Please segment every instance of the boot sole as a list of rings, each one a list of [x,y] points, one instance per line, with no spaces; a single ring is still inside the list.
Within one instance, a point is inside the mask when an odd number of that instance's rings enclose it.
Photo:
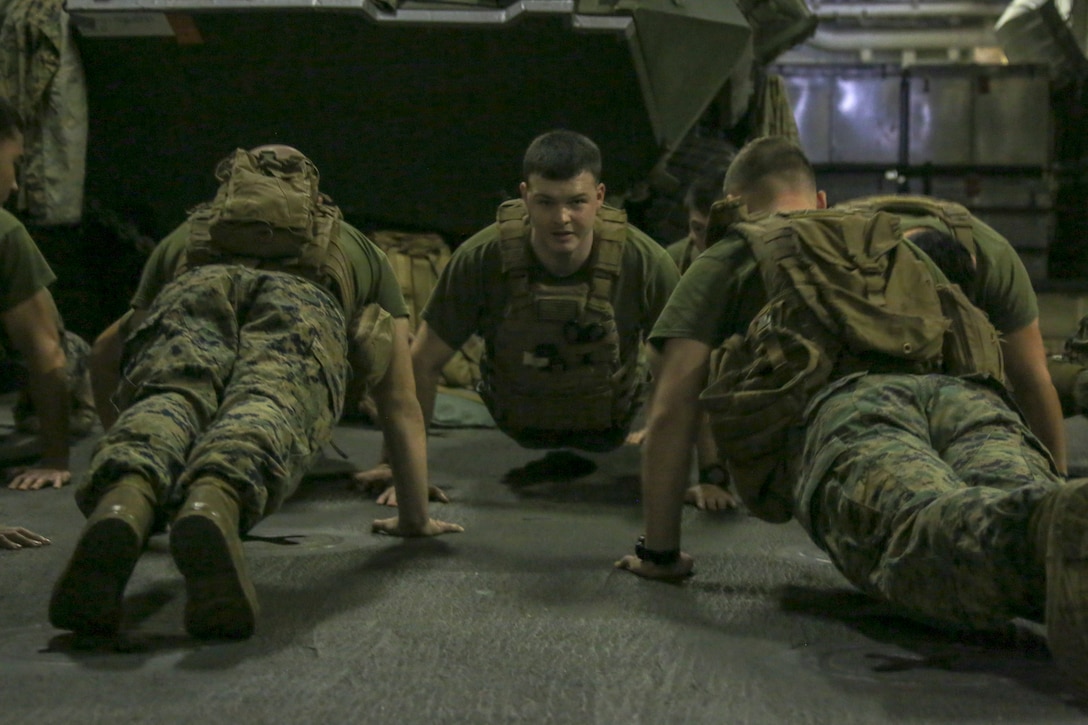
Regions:
[[[54,587],[49,606],[49,620],[54,627],[88,635],[113,635],[119,631],[122,614],[123,592],[142,550],[140,535],[121,518],[107,517],[90,526],[82,535],[64,571]]]
[[[185,629],[191,636],[204,639],[242,639],[250,637],[254,632],[258,609],[256,594],[241,556],[239,541],[237,554],[224,533],[212,518],[196,514],[181,517],[174,522],[170,535],[170,547],[175,562],[185,579],[188,597],[185,612]]]
[[[1056,663],[1080,687],[1088,690],[1088,485],[1079,485],[1064,492],[1055,504],[1054,520],[1048,532],[1046,566],[1046,622],[1048,646]]]

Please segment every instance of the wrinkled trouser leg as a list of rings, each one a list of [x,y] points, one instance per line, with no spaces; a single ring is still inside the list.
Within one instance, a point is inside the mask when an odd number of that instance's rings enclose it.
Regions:
[[[974,627],[994,627],[1016,616],[1039,617],[1045,596],[1044,571],[1033,561],[1027,534],[1029,513],[1045,492],[1061,484],[1049,455],[1018,417],[991,389],[945,376],[872,375],[864,377],[827,398],[810,419],[801,471],[815,486],[811,531],[843,574],[860,589],[897,604],[920,617]]]
[[[160,507],[179,504],[173,485],[183,471],[194,440],[215,413],[224,386],[233,368],[238,330],[235,286],[229,276],[207,274],[214,267],[190,272],[163,289],[141,327],[126,341],[122,383],[113,400],[121,412],[116,422],[97,442],[86,474],[76,492],[76,501],[87,516],[92,512],[105,491],[124,473],[138,473],[151,483]],[[163,523],[164,511],[159,511],[159,525]]]
[[[85,512],[91,511],[106,486],[124,472],[141,473],[154,485],[160,502],[171,510],[180,505],[189,486],[201,476],[212,476],[239,491],[243,532],[274,510],[294,488],[330,436],[341,411],[347,370],[344,316],[330,297],[315,285],[294,276],[244,268],[213,265],[194,269],[165,288],[125,348],[131,355],[117,403],[125,411],[98,444],[85,482],[76,497]]]
[[[294,490],[332,435],[332,431],[341,413],[348,374],[344,317],[334,302],[315,285],[291,276],[262,273],[246,289],[247,306],[240,315],[235,362],[215,415],[194,443],[179,482],[182,491],[204,476],[224,481],[238,491],[241,504],[241,531],[246,531],[278,507]]]

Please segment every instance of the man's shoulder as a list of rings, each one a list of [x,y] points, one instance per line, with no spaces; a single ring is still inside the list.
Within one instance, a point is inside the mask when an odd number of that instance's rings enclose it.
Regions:
[[[5,237],[13,231],[20,229],[25,229],[23,223],[12,213],[4,209],[0,209],[0,237]]]
[[[663,246],[647,234],[632,224],[628,223],[627,228],[625,248],[638,255],[658,262],[665,260],[671,262],[671,258]]]
[[[743,235],[735,229],[730,229],[716,241],[708,244],[705,250],[695,260],[714,261],[721,262],[734,259],[739,255],[751,255],[748,243]]]
[[[456,248],[455,254],[459,252],[463,255],[477,253],[490,247],[497,245],[500,239],[499,227],[497,223],[491,223],[470,236]]]

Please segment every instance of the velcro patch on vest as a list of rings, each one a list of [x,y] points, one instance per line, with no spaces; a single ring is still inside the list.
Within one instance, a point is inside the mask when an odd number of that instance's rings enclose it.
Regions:
[[[564,299],[546,298],[535,300],[537,316],[539,320],[562,322],[578,318],[581,312],[578,302],[572,299]]]

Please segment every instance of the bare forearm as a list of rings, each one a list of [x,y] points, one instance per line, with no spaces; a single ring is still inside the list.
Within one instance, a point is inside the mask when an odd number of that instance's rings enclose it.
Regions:
[[[380,420],[393,473],[400,518],[406,525],[421,526],[428,520],[428,473],[426,455],[426,435],[419,407],[414,399],[391,401],[387,411],[383,410]]]
[[[1015,395],[1017,402],[1021,408],[1031,430],[1049,450],[1060,472],[1065,475],[1068,471],[1065,427],[1057,394],[1052,384],[1048,381],[1044,384],[1039,384],[1033,394],[1020,393]]]
[[[141,323],[146,316],[146,310],[132,309],[112,324],[95,340],[88,363],[96,409],[104,429],[111,427],[119,413],[111,400],[120,382],[124,340],[132,330]]]
[[[55,355],[46,370],[31,371],[29,382],[29,392],[40,422],[40,436],[43,448],[43,465],[53,468],[63,469],[68,467],[69,449],[68,434],[70,402],[63,353],[58,349],[59,360]]]
[[[698,417],[687,411],[674,409],[670,415],[657,414],[651,421],[643,449],[642,470],[642,485],[646,546],[655,550],[670,550],[680,547],[681,521],[684,494],[687,487],[691,461],[692,442]]]
[[[112,396],[120,381],[120,349],[100,349],[96,344],[89,361],[89,367],[95,406],[99,417],[104,429],[110,428],[119,415],[112,401]]]
[[[440,372],[417,368],[414,371],[417,397],[423,418],[424,429],[428,430],[433,417],[436,401]]]

